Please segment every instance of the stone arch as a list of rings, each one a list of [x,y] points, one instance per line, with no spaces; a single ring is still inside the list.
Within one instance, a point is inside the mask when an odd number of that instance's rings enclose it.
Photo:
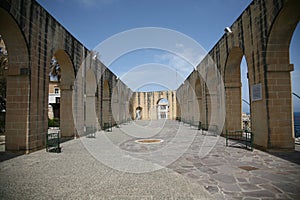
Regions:
[[[142,118],[143,114],[142,115],[143,108],[140,106],[136,107],[135,110],[136,114],[135,119],[138,120],[142,119],[143,117]]]
[[[226,102],[226,126],[225,124],[226,129],[231,130],[240,130],[242,127],[242,108],[241,85],[241,77],[240,66],[243,56],[243,51],[241,48],[237,47],[233,47],[230,51],[226,62],[224,73],[225,81],[224,79],[225,84]]]
[[[2,27],[0,33],[5,42],[6,48],[8,52],[8,70],[6,78],[6,97],[7,101],[6,106],[6,121],[5,125],[6,145],[6,151],[22,151],[27,153],[32,149],[36,149],[41,148],[45,144],[44,140],[46,129],[38,133],[34,128],[34,124],[29,122],[35,120],[37,124],[37,119],[30,118],[29,113],[32,108],[30,101],[31,92],[30,79],[30,67],[28,46],[21,29],[17,23],[9,13],[0,7],[0,27]],[[44,118],[42,122],[43,124],[47,124],[48,119]],[[34,134],[38,134],[38,137],[29,137]],[[22,108],[18,106],[22,104]]]
[[[272,148],[294,149],[293,111],[291,87],[291,76],[290,72],[293,71],[293,66],[290,62],[289,50],[291,40],[295,29],[300,20],[300,6],[299,2],[295,0],[291,0],[286,2],[284,6],[276,17],[271,27],[268,39],[265,64],[266,68],[265,75],[266,79],[265,86],[265,90],[266,106],[265,106],[267,115],[266,118],[267,119],[265,129],[260,131],[266,131],[269,135],[263,135],[264,138],[258,138],[257,142],[262,140],[267,142],[267,147]],[[255,127],[255,129],[260,130],[260,127]]]
[[[62,49],[57,49],[59,50],[55,51],[54,56],[59,64],[61,69],[61,76],[59,84],[60,89],[61,93],[60,100],[60,130],[61,136],[66,138],[70,138],[74,137],[75,131],[74,121],[72,115],[73,111],[72,106],[73,106],[72,102],[73,84],[74,86],[75,76],[74,66],[73,64],[70,57],[66,51]],[[71,118],[70,116],[71,113]]]
[[[163,97],[164,98],[159,98],[156,103],[157,109],[157,119],[169,119],[168,113],[169,111],[169,103],[168,99]]]

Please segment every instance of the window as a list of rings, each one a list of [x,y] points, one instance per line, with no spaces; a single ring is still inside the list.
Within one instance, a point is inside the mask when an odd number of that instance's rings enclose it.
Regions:
[[[161,110],[165,110],[166,109],[166,105],[161,105],[160,108],[161,106]]]
[[[54,94],[59,94],[59,89],[57,88],[55,88],[54,92],[56,93]]]

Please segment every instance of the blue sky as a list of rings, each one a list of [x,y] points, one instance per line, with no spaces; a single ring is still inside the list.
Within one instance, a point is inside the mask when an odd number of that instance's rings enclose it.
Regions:
[[[99,44],[115,34],[135,28],[148,27],[161,27],[174,30],[182,33],[198,42],[206,51],[210,50],[224,34],[224,27],[229,26],[234,22],[246,7],[250,4],[251,0],[211,0],[207,1],[191,0],[152,0],[150,1],[144,0],[46,0],[39,0],[37,1],[68,30],[89,49],[93,49]],[[109,66],[116,75],[129,79],[136,73],[125,74],[133,69],[138,70],[146,69],[150,63],[156,63],[156,67],[171,65],[175,63],[181,63],[176,69],[176,73],[168,72],[168,67],[164,68],[169,76],[176,74],[176,83],[182,81],[188,73],[183,70],[192,69],[184,60],[164,51],[149,49],[145,49],[128,53],[117,60]],[[300,29],[298,25],[291,43],[291,61],[295,66],[295,71],[292,73],[293,89],[294,93],[300,94],[300,71],[299,67],[300,63]],[[300,100],[293,97],[295,110],[300,111]],[[245,90],[248,86],[243,80],[243,99],[249,100]],[[246,112],[248,106],[243,104],[243,108]],[[246,66],[246,62],[242,62],[241,66]],[[189,66],[186,68],[180,68],[180,66]],[[245,73],[242,67],[242,77]],[[152,74],[158,78],[159,74]],[[161,85],[162,88],[169,86]],[[177,74],[177,70],[180,75]]]

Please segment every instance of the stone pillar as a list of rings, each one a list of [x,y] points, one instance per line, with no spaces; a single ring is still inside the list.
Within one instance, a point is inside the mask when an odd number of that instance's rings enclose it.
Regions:
[[[196,113],[196,120],[199,121],[203,122],[203,117],[202,102],[202,97],[197,97],[197,104],[195,105],[199,108],[195,108],[198,113]],[[198,123],[197,121],[196,123]]]
[[[5,131],[6,137],[6,151],[18,152],[19,151],[23,152],[28,153],[29,149],[29,106],[30,106],[29,99],[30,93],[29,76],[20,76],[16,75],[14,76],[7,76],[7,88],[6,95],[7,93],[6,116],[6,123],[5,127],[6,133]]]
[[[86,120],[85,118],[86,133],[89,134],[93,132],[97,131],[98,127],[98,119],[96,113],[96,106],[95,108],[96,99],[95,95],[91,94],[87,94],[86,99],[86,107],[85,112]]]
[[[68,138],[73,138],[75,135],[75,131],[73,115],[72,102],[72,91],[73,91],[71,86],[67,86],[61,85],[63,86],[60,86],[61,93],[60,104],[60,129],[61,137]]]
[[[103,104],[102,117],[103,121],[102,122],[102,128],[104,125],[104,123],[108,123],[112,122],[110,110],[110,99],[108,98],[103,98],[102,106]]]
[[[226,129],[229,130],[238,130],[242,129],[242,113],[241,94],[241,83],[227,83],[225,84],[226,96]]]
[[[207,123],[206,107],[206,88],[205,84],[202,84],[202,93],[200,94],[201,96],[201,100],[202,98],[200,105],[199,103],[200,109],[200,119],[202,123]]]
[[[291,80],[291,76],[290,72],[294,69],[292,64],[274,64],[268,66],[267,79],[267,92],[268,96],[266,98],[268,109],[268,124],[269,134],[268,149],[294,149],[295,146],[294,141],[293,115],[292,99]]]

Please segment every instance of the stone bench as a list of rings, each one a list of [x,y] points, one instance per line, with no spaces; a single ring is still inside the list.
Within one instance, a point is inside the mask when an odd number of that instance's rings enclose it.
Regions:
[[[244,145],[246,149],[253,151],[253,141],[254,135],[251,131],[245,130],[226,130],[226,146],[233,146],[238,143]],[[229,145],[229,140],[234,141],[236,143]]]

